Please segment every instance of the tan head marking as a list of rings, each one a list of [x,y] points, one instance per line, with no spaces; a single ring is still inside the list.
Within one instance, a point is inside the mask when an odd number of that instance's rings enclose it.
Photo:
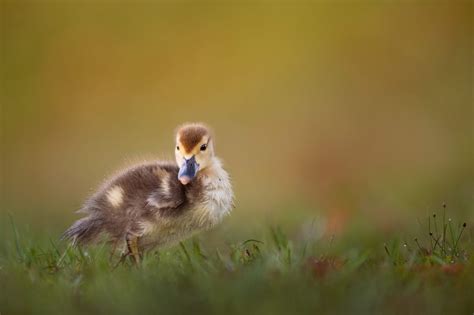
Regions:
[[[202,141],[203,137],[209,134],[208,130],[205,126],[198,124],[191,125],[187,125],[179,129],[177,134],[178,140],[181,144],[183,148],[184,152],[188,153],[192,151],[195,147],[198,144]]]

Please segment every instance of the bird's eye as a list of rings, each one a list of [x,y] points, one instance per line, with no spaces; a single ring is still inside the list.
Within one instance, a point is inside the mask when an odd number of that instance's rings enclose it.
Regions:
[[[180,148],[178,145],[176,148],[179,152]]]
[[[200,149],[201,151],[205,151],[207,148],[207,144],[202,144],[204,145],[201,145]]]

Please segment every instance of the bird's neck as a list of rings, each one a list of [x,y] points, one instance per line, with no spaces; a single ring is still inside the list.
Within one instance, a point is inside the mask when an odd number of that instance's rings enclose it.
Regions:
[[[203,176],[212,178],[217,177],[221,176],[220,175],[224,170],[222,166],[222,162],[216,157],[213,157],[209,165],[204,169],[200,172]]]
[[[201,206],[203,211],[201,218],[206,218],[205,226],[209,227],[213,226],[222,220],[223,217],[231,211],[234,197],[229,175],[224,169],[220,160],[214,157],[210,165],[200,172],[200,183],[202,188],[201,192],[202,202]]]

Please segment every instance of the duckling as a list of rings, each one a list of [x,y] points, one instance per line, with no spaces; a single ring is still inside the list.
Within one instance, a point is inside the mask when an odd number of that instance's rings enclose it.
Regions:
[[[209,127],[200,123],[184,124],[176,130],[175,163],[158,161],[139,164],[120,172],[107,181],[89,198],[78,212],[88,215],[78,220],[64,232],[62,238],[70,240],[74,246],[96,242],[104,236],[113,245],[111,255],[115,252],[116,248],[122,248],[122,257],[130,256],[138,264],[144,251],[151,249],[157,246],[162,247],[172,245],[193,235],[198,232],[210,229],[220,222],[232,210],[234,196],[229,175],[224,169],[220,160],[215,156],[213,139]]]

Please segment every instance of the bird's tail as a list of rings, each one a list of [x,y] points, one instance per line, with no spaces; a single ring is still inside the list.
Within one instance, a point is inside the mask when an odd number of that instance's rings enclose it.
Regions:
[[[88,216],[78,220],[61,235],[61,240],[70,240],[73,245],[80,245],[90,243],[95,241],[100,235],[103,230],[103,220],[94,216]]]

